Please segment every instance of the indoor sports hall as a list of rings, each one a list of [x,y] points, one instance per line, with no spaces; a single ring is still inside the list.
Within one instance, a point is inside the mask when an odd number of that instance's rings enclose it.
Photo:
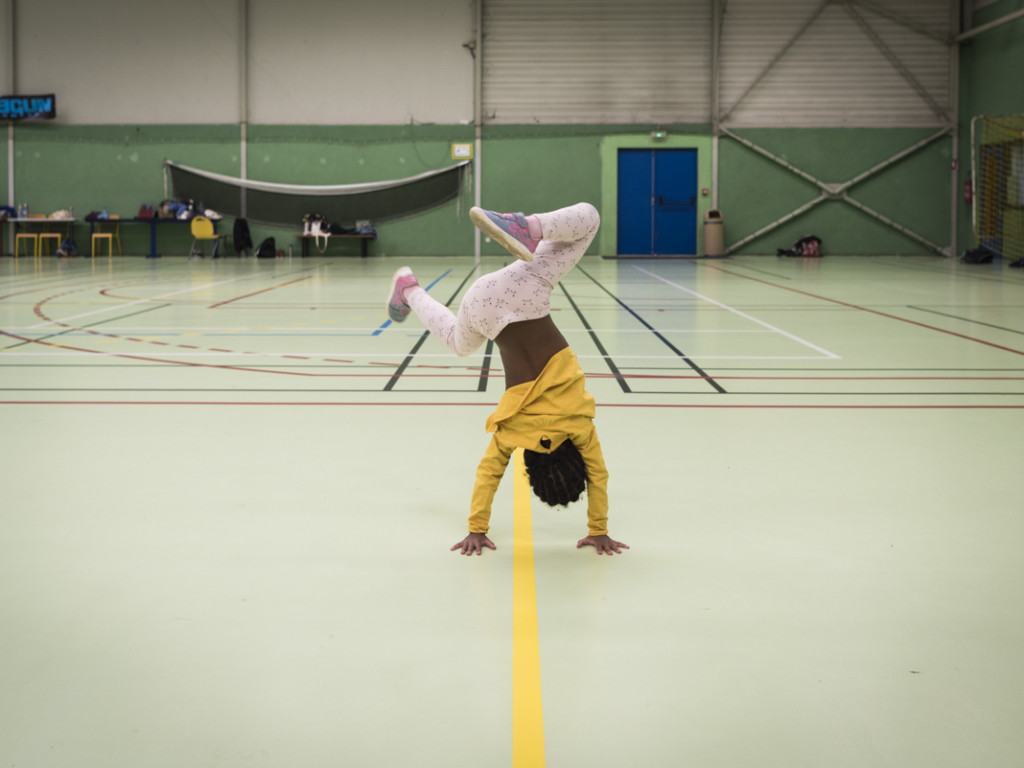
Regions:
[[[1024,103],[1005,75],[1024,64],[1024,1],[642,0],[456,0],[355,3],[186,0],[154,25],[153,10],[126,1],[0,0],[0,78],[8,140],[0,171],[8,186],[0,252],[0,766],[15,768],[238,766],[600,766],[1017,768],[1024,753],[1024,586],[1021,464],[1024,408]],[[468,558],[450,550],[464,535],[476,467],[490,439],[483,426],[506,390],[497,344],[457,357],[414,316],[398,324],[386,312],[392,273],[408,264],[431,296],[454,310],[477,278],[515,261],[471,223],[469,207],[538,213],[581,201],[597,206],[602,224],[587,253],[551,293],[551,316],[580,359],[609,473],[609,534],[629,547],[612,556],[576,544],[587,532],[586,501],[552,509],[531,493],[518,451],[497,492],[489,535],[497,548]]]

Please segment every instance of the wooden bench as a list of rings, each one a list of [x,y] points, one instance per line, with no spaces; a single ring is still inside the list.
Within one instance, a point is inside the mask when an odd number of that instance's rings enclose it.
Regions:
[[[328,242],[328,248],[331,241],[336,238],[351,239],[357,239],[361,240],[361,256],[364,258],[368,256],[368,242],[374,239],[376,235],[368,234],[342,234],[330,235]],[[317,237],[313,235],[298,234],[295,236],[301,240],[301,253],[302,257],[309,257],[309,243]]]

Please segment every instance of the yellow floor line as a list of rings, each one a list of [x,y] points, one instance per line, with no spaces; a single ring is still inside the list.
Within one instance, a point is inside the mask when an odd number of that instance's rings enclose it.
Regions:
[[[513,599],[513,768],[543,768],[545,763],[541,681],[530,491],[523,461],[523,450],[516,450],[514,459]]]

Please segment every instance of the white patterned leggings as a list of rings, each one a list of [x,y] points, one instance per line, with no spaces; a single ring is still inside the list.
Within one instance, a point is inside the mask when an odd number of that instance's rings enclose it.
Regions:
[[[542,226],[543,238],[538,245],[532,262],[517,261],[497,271],[478,278],[467,291],[456,314],[432,297],[420,286],[405,291],[405,297],[413,311],[426,327],[457,355],[467,356],[480,347],[486,339],[494,340],[509,323],[541,318],[550,314],[550,295],[555,286],[578,262],[595,236],[600,223],[598,211],[590,203],[581,203],[555,211],[537,214]]]

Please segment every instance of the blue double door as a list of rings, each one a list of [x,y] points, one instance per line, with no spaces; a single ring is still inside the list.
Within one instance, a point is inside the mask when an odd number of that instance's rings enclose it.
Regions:
[[[620,149],[618,156],[618,255],[695,255],[697,248],[697,149]]]

